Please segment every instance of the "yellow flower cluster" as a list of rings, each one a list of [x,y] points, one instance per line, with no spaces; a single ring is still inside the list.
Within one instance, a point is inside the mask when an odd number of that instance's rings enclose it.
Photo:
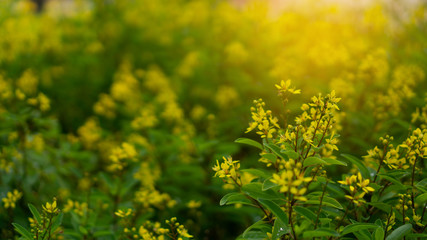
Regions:
[[[404,162],[405,164],[405,160],[406,159],[402,158],[399,160],[388,160],[391,159],[396,159],[400,156],[399,155],[398,151],[395,149],[393,144],[391,142],[395,139],[391,136],[387,135],[383,137],[378,138],[383,146],[382,148],[377,147],[377,146],[367,151],[368,155],[362,157],[364,158],[366,166],[378,167],[376,166],[380,165],[385,162],[398,162],[401,167],[402,165],[402,168],[408,168],[408,166],[403,166]]]
[[[427,158],[427,129],[422,129],[418,128],[411,133],[413,134],[409,136],[403,143],[399,145],[399,147],[405,150],[407,159],[409,164],[413,166],[418,157],[422,159]],[[391,163],[386,163],[389,164]]]
[[[246,132],[247,133],[255,129],[259,130],[255,133],[260,134],[261,138],[265,138],[269,139],[273,138],[273,134],[277,132],[277,129],[279,129],[278,120],[277,118],[273,116],[271,110],[264,110],[265,103],[261,99],[257,100],[254,100],[255,107],[251,107],[251,112],[253,121],[249,125]]]
[[[49,110],[50,108],[50,101],[48,97],[42,93],[39,93],[36,97],[32,98],[30,98],[27,100],[28,104],[33,105],[31,106],[36,106],[43,112],[45,112]]]
[[[43,211],[49,214],[57,214],[59,213],[59,209],[57,207],[57,202],[55,198],[53,199],[55,200],[51,203],[47,202],[46,204],[41,207],[43,207]]]
[[[395,223],[396,217],[394,212],[389,216],[388,217],[386,221],[384,221],[384,223],[387,227],[386,231],[388,231],[386,232],[390,231],[395,224],[396,222]]]
[[[132,215],[133,214],[133,210],[131,208],[127,208],[129,209],[123,210],[120,209],[114,213],[117,216],[121,218],[124,218]]]
[[[189,234],[187,229],[182,225],[177,222],[177,218],[175,217],[174,217],[169,220],[166,220],[166,224],[167,224],[170,226],[172,234],[173,234],[174,231],[176,231],[178,235],[178,240],[182,240],[184,238],[192,238],[193,236]]]
[[[199,208],[202,204],[202,202],[201,201],[191,200],[187,203],[187,207],[193,209]]]
[[[288,93],[295,94],[301,94],[301,90],[293,87],[291,87],[291,80],[287,80],[287,81],[282,80],[280,84],[281,85],[277,84],[274,86],[276,87],[278,91],[280,96],[284,96]]]
[[[26,70],[18,80],[17,79],[16,85],[20,91],[21,90],[24,94],[30,95],[32,95],[36,94],[38,85],[38,80],[33,71],[31,70]]]
[[[26,147],[29,149],[33,149],[37,152],[40,153],[44,150],[45,146],[45,142],[42,135],[40,134],[36,134],[30,137],[29,138],[26,143]]]
[[[174,217],[169,220],[164,221],[170,227],[166,228],[162,227],[161,223],[157,222],[153,222],[147,221],[138,228],[134,227],[125,227],[124,232],[127,238],[131,239],[154,240],[160,240],[173,239],[180,240],[192,238],[193,236],[189,234],[187,229],[182,225],[178,222],[176,217]]]
[[[32,218],[28,218],[33,236],[34,240],[35,239],[43,238],[47,236],[51,239],[65,239],[62,235],[64,229],[60,226],[54,229],[53,228],[54,218],[59,214],[60,210],[57,206],[56,198],[54,198],[52,203],[48,202],[44,205],[42,205],[43,211],[38,217]],[[37,210],[34,211],[38,212]]]
[[[229,109],[239,104],[239,95],[238,93],[233,87],[224,85],[218,88],[218,90],[215,95],[215,101],[219,108],[224,110]]]
[[[231,156],[227,157],[223,157],[223,162],[221,163],[220,164],[218,160],[216,160],[216,165],[212,168],[215,172],[215,177],[217,177],[222,178],[224,182],[230,184],[240,186],[242,185],[241,175],[239,171],[240,167],[240,165],[239,161],[235,160],[233,160]]]
[[[389,142],[393,140],[393,137],[386,136],[386,138],[380,138],[380,140],[384,146],[382,150],[377,147],[373,149],[368,151],[368,155],[364,157],[366,162],[371,165],[375,165],[384,163],[391,169],[407,169],[413,167],[415,163],[418,158],[422,159],[427,157],[427,129],[422,130],[418,128],[412,132],[412,133],[408,138],[399,145],[395,147]]]
[[[134,201],[139,204],[141,204],[144,209],[146,209],[150,207],[154,207],[158,208],[163,209],[166,207],[170,208],[176,205],[176,201],[172,199],[170,195],[166,193],[162,193],[155,189],[145,188],[141,188],[141,189],[135,192]]]
[[[374,115],[379,119],[386,119],[389,115],[393,116],[397,116],[402,110],[407,100],[413,98],[415,95],[415,89],[419,82],[424,79],[424,73],[422,69],[417,66],[409,65],[401,65],[396,68],[393,73],[393,78],[391,81],[386,93],[377,95],[377,99],[374,100]]]
[[[78,215],[82,217],[88,212],[88,204],[87,202],[83,202],[73,201],[69,199],[68,199],[63,209],[64,212],[68,212],[72,211]]]
[[[101,116],[104,116],[108,118],[114,118],[116,115],[116,104],[114,100],[110,95],[106,94],[100,94],[98,102],[95,103],[93,107],[95,113]]]
[[[111,163],[108,167],[109,172],[110,171],[122,171],[127,165],[126,159],[127,160],[136,161],[137,152],[134,146],[128,143],[125,142],[121,144],[122,145],[111,150],[109,158],[111,162]]]
[[[313,179],[310,177],[304,177],[304,173],[305,172],[301,171],[302,165],[301,163],[295,163],[295,160],[291,159],[286,163],[284,170],[277,174],[273,174],[273,178],[270,181],[280,186],[280,192],[291,194],[297,199],[301,201],[305,201],[308,199],[302,195],[306,194],[307,189],[304,184],[309,182]]]
[[[16,202],[22,197],[22,193],[15,189],[13,192],[8,192],[6,196],[7,197],[2,198],[3,203],[5,208],[10,208],[12,209],[16,207]]]
[[[154,111],[154,107],[151,105],[147,104],[140,112],[140,113],[131,123],[131,125],[134,129],[139,130],[144,129],[151,128],[156,126],[158,122],[158,118],[156,116]]]
[[[357,175],[347,176],[345,180],[341,181],[338,181],[338,183],[349,186],[349,189],[350,195],[345,195],[345,198],[351,201],[358,206],[362,205],[363,204],[367,202],[362,198],[364,197],[366,193],[372,192],[376,191],[373,188],[369,186],[371,180],[367,179],[363,179],[360,173],[360,171]]]
[[[194,71],[200,63],[200,53],[197,51],[191,51],[185,56],[179,65],[176,69],[176,72],[180,77],[185,78],[191,77],[193,75]]]
[[[128,62],[124,62],[120,67],[119,71],[115,75],[114,81],[110,88],[110,92],[112,99],[116,100],[116,101],[124,103],[124,104],[128,111],[137,110],[138,106],[136,102],[132,102],[138,99],[139,95],[140,83],[136,77],[132,72],[130,64]]]
[[[0,102],[0,113],[4,107],[4,111],[9,107],[10,101],[14,99],[21,103],[25,103],[38,109],[42,112],[50,111],[50,99],[43,93],[38,91],[38,80],[36,76],[32,70],[26,70],[19,79],[16,80],[16,84],[0,75],[0,99],[5,102]]]
[[[335,145],[339,142],[335,136],[335,131],[334,126],[336,122],[335,119],[335,114],[338,109],[337,103],[342,99],[335,96],[335,90],[325,96],[320,95],[312,97],[310,104],[303,104],[301,108],[302,114],[296,117],[295,120],[296,126],[288,125],[285,133],[280,135],[279,143],[286,149],[285,143],[287,143],[293,148],[287,150],[293,150],[299,153],[303,160],[309,156],[313,156],[317,153],[325,157],[333,158],[332,153],[339,148]],[[303,138],[303,142],[299,143],[299,138]],[[321,147],[321,151],[317,150]]]
[[[94,118],[91,118],[86,121],[84,125],[79,128],[77,132],[78,132],[79,138],[85,148],[90,149],[94,149],[101,138],[101,132],[102,130],[98,123]]]
[[[224,50],[226,57],[226,62],[231,65],[234,66],[238,66],[243,64],[247,61],[249,57],[249,53],[248,52],[245,48],[241,42],[237,41],[232,41],[234,42],[230,42],[227,46],[225,46]]]
[[[140,134],[145,134],[150,129],[160,127],[167,127],[171,129],[171,133],[181,139],[184,144],[180,144],[180,159],[184,162],[188,162],[190,158],[190,154],[195,151],[192,139],[195,133],[195,128],[191,122],[184,115],[184,111],[177,100],[178,96],[170,80],[162,71],[158,66],[151,66],[146,70],[139,69],[133,70],[132,65],[129,60],[124,60],[117,72],[108,94],[101,94],[98,102],[94,105],[95,113],[108,118],[122,118],[131,119],[129,125],[135,130],[145,130]],[[103,145],[107,145],[106,141]]]
[[[155,183],[161,176],[161,172],[158,166],[151,166],[155,164],[151,164],[148,162],[142,162],[138,171],[134,174],[133,178],[140,181],[140,182],[143,187],[150,188],[154,188],[155,184]]]
[[[156,67],[152,67],[146,72],[144,82],[144,86],[151,91],[157,95],[155,99],[159,104],[163,105],[163,110],[161,114],[162,117],[169,122],[179,122],[184,121],[184,113],[177,101],[177,96],[169,82],[169,80],[160,69]]]

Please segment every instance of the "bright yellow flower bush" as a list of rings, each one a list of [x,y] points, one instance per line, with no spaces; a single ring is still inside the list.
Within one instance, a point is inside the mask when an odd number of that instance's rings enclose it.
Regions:
[[[248,131],[258,128],[262,143],[246,138],[240,138],[235,141],[256,147],[260,150],[260,162],[267,165],[254,168],[243,168],[240,161],[233,161],[231,157],[225,158],[222,164],[218,162],[213,168],[216,177],[222,178],[226,184],[234,184],[238,191],[226,194],[220,201],[220,205],[239,204],[258,208],[262,217],[242,233],[237,239],[253,239],[254,234],[263,239],[306,239],[320,237],[335,239],[353,237],[360,239],[366,236],[372,236],[376,239],[393,239],[425,237],[425,226],[423,218],[426,208],[427,196],[422,162],[427,158],[425,140],[426,129],[417,128],[403,143],[394,148],[392,143],[395,138],[388,136],[379,138],[384,148],[376,147],[368,152],[363,161],[349,154],[341,154],[342,160],[334,156],[334,151],[338,151],[337,141],[331,142],[338,137],[334,116],[339,109],[338,104],[340,100],[333,91],[325,96],[319,95],[312,97],[311,101],[301,107],[302,113],[295,118],[295,127],[287,122],[282,128],[270,110],[267,119],[267,113],[264,109],[265,104],[255,101],[258,110],[251,109],[253,121]],[[345,167],[349,162],[357,169],[357,174],[345,175],[343,180],[337,180],[332,171],[334,165]],[[288,81],[276,86],[284,103],[290,102],[285,94],[292,82]],[[268,126],[270,119],[275,119],[274,131],[266,132],[268,128],[258,127],[264,120]],[[242,171],[256,175],[251,181],[245,183],[240,180]],[[289,93],[301,92],[293,89]]]

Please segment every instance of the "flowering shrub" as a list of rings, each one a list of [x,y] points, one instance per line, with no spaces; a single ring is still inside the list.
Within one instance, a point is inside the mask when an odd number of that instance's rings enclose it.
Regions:
[[[235,187],[239,191],[226,194],[220,201],[220,205],[240,204],[258,208],[263,217],[244,231],[238,239],[306,239],[320,237],[332,239],[356,238],[361,239],[414,239],[427,237],[425,232],[427,223],[424,218],[427,206],[426,175],[423,171],[424,162],[427,157],[427,128],[416,128],[402,143],[393,144],[394,138],[389,136],[379,138],[382,147],[375,147],[362,159],[343,153],[339,159],[333,153],[338,150],[338,136],[335,117],[336,112],[340,110],[337,104],[341,99],[336,97],[334,91],[324,96],[313,96],[310,103],[301,105],[302,113],[295,118],[294,125],[286,123],[281,127],[271,110],[264,110],[265,104],[260,100],[254,101],[256,107],[251,108],[253,122],[249,124],[248,132],[256,129],[262,140],[262,144],[257,141],[240,137],[237,142],[257,147],[261,151],[259,161],[261,166],[254,168],[241,168],[240,161],[228,157],[214,166],[215,176],[223,179],[224,183]],[[284,103],[288,102],[288,94],[299,94],[301,90],[291,89],[289,80],[276,86]],[[349,167],[349,174],[342,174],[342,178],[333,174],[333,166]],[[252,176],[248,182],[244,176],[245,172]]]

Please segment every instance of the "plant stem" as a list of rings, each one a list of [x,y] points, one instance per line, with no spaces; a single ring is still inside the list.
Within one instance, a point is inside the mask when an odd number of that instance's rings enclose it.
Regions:
[[[257,207],[261,209],[267,218],[269,222],[272,222],[273,219],[271,217],[267,212],[263,206],[255,199],[249,196],[246,196],[246,197],[257,205]]]
[[[49,218],[49,224],[47,228],[46,229],[47,232],[44,232],[43,236],[42,237],[43,240],[48,232],[48,239],[52,238],[51,237],[51,230],[52,222],[53,214],[48,214],[50,215]]]
[[[336,231],[338,229],[344,220],[344,219],[347,215],[349,210],[349,207],[347,207],[345,212],[343,216],[338,224],[335,229]]]
[[[296,235],[294,226],[292,218],[292,213],[293,211],[291,198],[290,193],[290,191],[288,191],[288,208],[289,222],[291,226],[293,237],[296,240],[297,240],[297,236]]]
[[[415,158],[412,170],[411,184],[412,188],[411,193],[411,197],[412,205],[411,203],[412,209],[415,209],[414,196],[414,186],[415,170],[416,166],[417,158]]]
[[[383,154],[380,160],[380,162],[375,175],[373,182],[375,183],[380,170],[386,154],[387,148],[388,145],[384,145],[383,152]]]
[[[421,220],[420,220],[422,224],[422,222],[424,217],[425,211],[426,213],[427,204],[427,202],[424,206],[423,211],[421,216]],[[427,227],[427,224],[426,225]]]
[[[327,185],[329,181],[330,180],[328,180],[325,185],[323,189],[322,196],[321,194],[320,202],[318,210],[317,215],[315,222],[314,230],[316,230],[318,225],[318,222],[321,210],[323,200]]]
[[[387,219],[387,222],[385,230],[384,239],[382,240],[385,240],[387,235],[389,223],[390,223],[390,219],[392,212],[393,208],[391,207],[390,213]]]
[[[402,221],[404,225],[405,223],[405,207],[404,209],[405,205],[405,199],[403,196],[402,207]]]

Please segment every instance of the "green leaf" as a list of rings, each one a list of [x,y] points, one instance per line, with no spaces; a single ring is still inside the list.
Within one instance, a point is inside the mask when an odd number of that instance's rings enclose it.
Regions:
[[[312,221],[312,222],[316,219],[317,215],[313,212],[307,208],[305,207],[301,207],[298,206],[294,207],[294,210],[298,213],[303,216],[308,220]]]
[[[420,181],[417,183],[416,183],[415,187],[416,185],[417,189],[421,190],[423,192],[427,192],[427,178],[424,178],[424,179]]]
[[[271,153],[263,153],[265,154],[261,154],[262,158],[264,158],[270,161],[275,163],[277,160],[277,156],[275,154]]]
[[[267,235],[267,234],[261,231],[256,231],[256,230],[254,231],[248,231],[250,232],[246,233],[246,237],[243,237],[243,235],[241,235],[235,239],[238,240],[262,240],[266,239]]]
[[[391,206],[388,204],[381,202],[370,202],[366,203],[385,212],[388,213],[391,211]]]
[[[334,207],[339,209],[343,209],[342,205],[336,200],[333,198],[326,196],[324,196],[323,199],[322,205],[323,204],[327,205],[324,203],[330,204]]]
[[[381,219],[377,219],[375,222],[375,224],[382,228],[384,228],[385,227],[383,221],[382,223]]]
[[[40,223],[42,222],[41,216],[40,214],[34,205],[30,204],[28,204],[28,206],[32,214],[37,222]]]
[[[293,150],[289,150],[282,152],[287,155],[289,158],[293,159],[297,159],[299,157],[299,153],[298,153]]]
[[[327,162],[320,158],[316,157],[310,157],[306,158],[303,162],[303,166],[306,167],[312,165],[323,164],[327,164]]]
[[[267,173],[258,169],[244,169],[240,171],[242,172],[246,172],[259,177],[266,179],[270,177],[270,174]]]
[[[405,236],[410,233],[412,229],[412,225],[410,224],[407,224],[403,225],[394,230],[386,239],[387,240],[399,240],[403,238]]]
[[[19,224],[17,223],[12,223],[12,224],[15,228],[16,231],[22,235],[25,239],[29,240],[33,240],[33,235],[25,228]]]
[[[288,224],[288,219],[284,211],[275,203],[269,200],[260,199],[259,202],[266,207],[279,219],[286,225]]]
[[[62,223],[64,213],[63,215],[62,211],[60,214],[53,219],[52,228],[52,232],[56,230]]]
[[[274,144],[265,144],[265,146],[269,149],[277,156],[285,160],[289,160],[289,157],[285,154],[281,152],[281,148]]]
[[[276,218],[276,220],[275,220],[272,232],[272,240],[274,240],[278,239],[285,234],[289,232],[289,229],[280,219]]]
[[[273,178],[271,177],[269,178],[268,178],[263,182],[262,189],[264,191],[271,188],[278,186],[277,184],[270,181]]]
[[[415,202],[422,205],[423,203],[424,205],[427,201],[427,193],[424,193],[416,197]]]
[[[132,192],[131,190],[139,181],[133,178],[132,178],[130,179],[129,179],[123,183],[120,189],[119,195],[122,197],[127,193]]]
[[[412,186],[406,186],[401,183],[401,181],[397,180],[392,177],[382,174],[378,174],[378,176],[379,176],[383,179],[385,179],[391,182],[397,186],[398,186],[402,189],[412,188],[410,187]]]
[[[364,230],[360,232],[356,232],[352,233],[356,236],[356,239],[361,240],[371,240],[371,234],[370,236],[369,232],[364,232],[368,230]]]
[[[332,223],[332,219],[328,218],[319,218],[320,224],[322,226],[328,225],[328,227],[331,221]]]
[[[249,205],[253,205],[251,201],[243,194],[234,192],[235,193],[229,193],[224,196],[220,201],[220,206],[234,204],[239,203]]]
[[[378,228],[378,225],[369,223],[354,223],[356,224],[347,225],[343,230],[341,233],[342,236],[347,234],[364,230],[368,229],[377,228]]]
[[[97,238],[100,237],[112,235],[114,235],[112,231],[110,230],[105,230],[101,231],[98,231],[93,234],[93,236]]]
[[[282,195],[277,192],[270,189],[263,191],[261,183],[256,182],[254,183],[250,183],[245,185],[241,188],[244,193],[255,199],[275,200],[283,199],[283,195]]]
[[[418,238],[427,239],[427,234],[423,233],[415,233],[411,234],[408,234],[407,237],[410,238]]]
[[[374,235],[374,240],[382,240],[384,239],[384,235],[385,233],[383,229],[384,228],[378,227],[375,232]]]
[[[245,238],[246,238],[249,232],[254,229],[259,229],[266,228],[270,230],[271,229],[271,225],[266,224],[263,220],[260,220],[256,222],[246,229],[242,235],[244,239]]]
[[[87,235],[88,234],[88,230],[84,227],[80,225],[79,228],[79,230],[82,234]]]
[[[337,237],[340,235],[337,232],[332,230],[328,228],[320,228],[315,230],[309,231],[304,231],[303,236],[304,240],[305,239],[316,237],[324,237],[328,236]]]
[[[341,154],[341,155],[353,164],[358,168],[361,174],[364,179],[370,179],[370,175],[369,171],[365,165],[357,158],[349,154]]]
[[[336,165],[347,166],[347,163],[343,162],[339,160],[328,158],[323,159],[325,160],[328,165]]]
[[[325,196],[323,198],[322,204],[323,206],[327,206],[339,209],[343,209],[342,205],[339,202],[332,198]],[[318,197],[314,197],[312,198],[311,198],[303,203],[308,204],[319,205],[320,203],[320,199],[319,201]]]
[[[251,139],[245,138],[239,138],[234,141],[237,143],[239,143],[248,145],[259,148],[261,150],[263,150],[263,146],[259,143]]]
[[[115,185],[113,181],[110,176],[104,173],[100,173],[100,177],[104,182],[107,186],[110,192],[111,193],[112,193],[115,187]]]

